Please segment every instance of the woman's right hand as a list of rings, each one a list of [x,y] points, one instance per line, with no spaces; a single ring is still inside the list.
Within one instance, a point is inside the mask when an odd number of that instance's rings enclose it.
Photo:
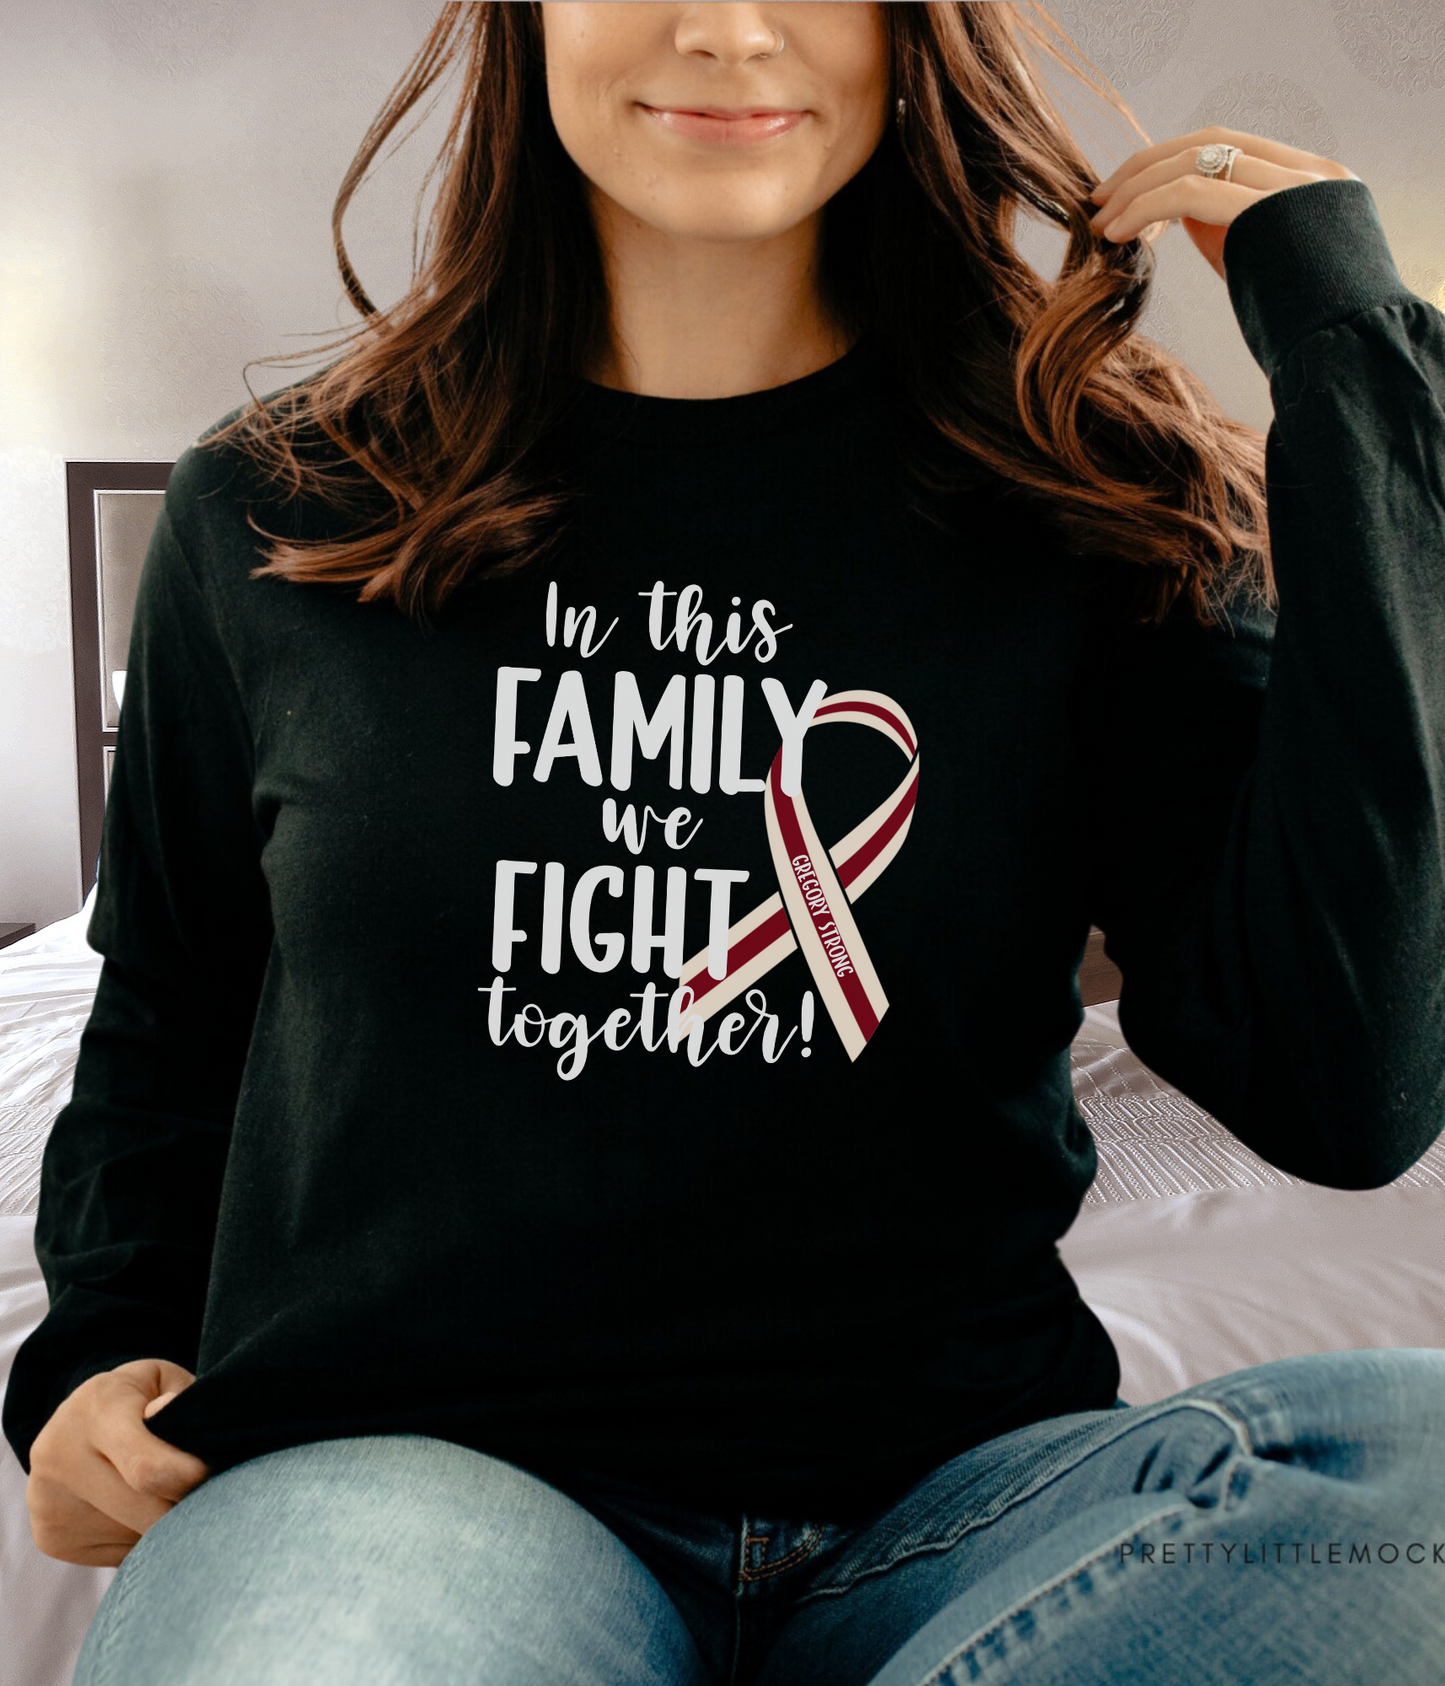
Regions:
[[[147,1428],[144,1421],[195,1380],[194,1374],[172,1361],[141,1359],[96,1374],[77,1386],[54,1412],[31,1445],[27,1501],[35,1545],[46,1556],[81,1566],[118,1566],[146,1530],[213,1472],[199,1459],[172,1446]]]

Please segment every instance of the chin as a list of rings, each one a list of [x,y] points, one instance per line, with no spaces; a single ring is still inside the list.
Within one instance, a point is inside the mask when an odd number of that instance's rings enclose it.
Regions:
[[[779,215],[776,203],[754,209],[740,208],[733,212],[721,211],[714,201],[699,206],[695,217],[684,214],[660,219],[655,205],[643,219],[659,230],[675,237],[716,242],[755,241],[776,237],[796,225],[806,213]]]

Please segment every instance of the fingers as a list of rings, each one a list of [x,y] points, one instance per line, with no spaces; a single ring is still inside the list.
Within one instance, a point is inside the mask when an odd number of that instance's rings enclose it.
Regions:
[[[92,1446],[110,1464],[131,1491],[147,1499],[176,1502],[211,1473],[200,1459],[175,1447],[144,1425],[147,1405],[160,1409],[162,1396],[154,1399],[138,1379],[115,1371],[93,1379],[100,1384],[93,1393],[91,1406]],[[112,1512],[127,1521],[122,1512]]]
[[[1137,173],[1107,196],[1099,211],[1091,218],[1090,226],[1111,240],[1133,239],[1149,223],[1187,215],[1200,223],[1228,224],[1249,204],[1268,193],[1324,178],[1320,174],[1293,169],[1242,153],[1236,158],[1231,180],[1201,175],[1196,166],[1197,152],[1190,148]]]
[[[1212,125],[1141,149],[1132,155],[1099,184],[1093,196],[1108,195],[1137,175],[1186,151],[1192,159],[1200,147],[1213,143],[1230,144],[1261,161],[1314,176],[1352,177],[1353,173],[1336,161],[1266,137]],[[1241,160],[1235,165],[1237,178]]]
[[[145,1426],[145,1421],[194,1378],[180,1367],[161,1362],[135,1362],[92,1377],[78,1387],[41,1431],[31,1448],[31,1473],[27,1496],[35,1545],[45,1554],[78,1564],[117,1565],[141,1535],[212,1472],[201,1460],[171,1445]],[[174,1383],[168,1394],[152,1397],[161,1378]]]
[[[109,1373],[133,1378],[140,1382],[148,1397],[169,1389],[172,1395],[192,1384],[196,1379],[193,1373],[181,1365],[167,1359],[142,1359],[130,1361],[113,1369]]]
[[[33,1469],[26,1490],[34,1543],[43,1554],[59,1560],[86,1566],[117,1567],[144,1532],[130,1527],[86,1501],[68,1487]]]
[[[1133,239],[1149,223],[1188,216],[1198,222],[1227,225],[1247,206],[1264,197],[1264,193],[1238,184],[1213,182],[1197,176],[1194,182],[1184,179],[1143,194],[1109,216],[1099,229],[1106,238],[1118,241]]]

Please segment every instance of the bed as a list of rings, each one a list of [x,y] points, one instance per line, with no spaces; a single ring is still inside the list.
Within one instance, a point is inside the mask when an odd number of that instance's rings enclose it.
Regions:
[[[1330,1191],[1288,1176],[1259,1159],[1191,1101],[1150,1072],[1125,1045],[1117,1018],[1118,975],[1093,932],[1078,976],[1085,1017],[1071,1048],[1074,1093],[1098,1147],[1098,1173],[1059,1251],[1119,1349],[1123,1398],[1140,1404],[1246,1365],[1307,1352],[1385,1346],[1445,1346],[1445,1141],[1437,1142],[1410,1171],[1386,1187],[1368,1192]],[[51,1122],[65,1103],[102,960],[84,940],[94,896],[94,867],[135,584],[168,464],[69,464],[82,880],[90,889],[79,911],[0,951],[0,1394],[17,1347],[46,1311],[47,1294],[32,1248],[41,1156]],[[38,1553],[30,1536],[23,1469],[0,1440],[0,1686],[67,1686],[88,1624],[115,1571],[59,1563]]]

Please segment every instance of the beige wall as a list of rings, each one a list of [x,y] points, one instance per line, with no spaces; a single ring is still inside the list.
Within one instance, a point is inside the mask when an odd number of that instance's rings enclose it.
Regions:
[[[316,343],[305,336],[352,322],[330,255],[329,209],[338,181],[365,127],[437,10],[430,0],[80,0],[45,6],[4,0],[0,87],[0,678],[0,917],[48,922],[74,911],[80,899],[63,494],[65,458],[173,458],[203,427],[244,398],[243,360]],[[1445,0],[1054,0],[1049,9],[1116,82],[1153,139],[1216,120],[1339,157],[1370,184],[1408,284],[1445,306]],[[1160,283],[1147,328],[1198,369],[1233,413],[1264,426],[1269,395],[1239,336],[1222,285],[1176,227],[1160,245]],[[408,273],[413,199],[441,126],[434,117],[353,204],[347,235],[360,274],[379,304],[397,297]],[[1138,143],[1078,94],[1072,99],[1076,131],[1103,174]],[[258,392],[295,377],[268,366],[250,372]]]

